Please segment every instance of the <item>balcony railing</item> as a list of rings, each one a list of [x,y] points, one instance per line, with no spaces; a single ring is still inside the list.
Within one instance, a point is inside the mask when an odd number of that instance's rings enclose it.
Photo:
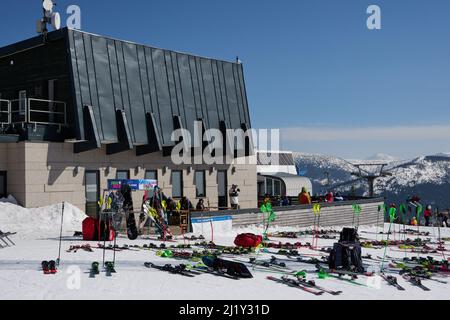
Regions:
[[[67,115],[66,102],[29,98],[27,99],[18,99],[9,101],[5,100],[1,100],[2,104],[0,104],[0,124],[32,124],[36,125],[40,124],[45,125],[50,125],[67,126]]]

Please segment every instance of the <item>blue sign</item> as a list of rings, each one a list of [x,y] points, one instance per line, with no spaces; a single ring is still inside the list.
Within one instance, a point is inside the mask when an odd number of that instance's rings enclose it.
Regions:
[[[155,187],[159,185],[157,180],[120,180],[114,179],[116,180],[108,180],[108,190],[120,190],[123,184],[124,185],[128,185],[134,191],[143,191],[154,190]]]

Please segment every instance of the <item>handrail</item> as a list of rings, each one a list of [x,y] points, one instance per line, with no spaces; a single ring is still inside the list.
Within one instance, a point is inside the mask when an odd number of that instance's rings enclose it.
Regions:
[[[19,99],[9,100],[0,100],[8,102],[8,111],[1,111],[0,114],[8,112],[8,124],[22,124],[27,123],[36,125],[40,124],[45,125],[50,125],[67,126],[67,107],[66,103],[62,101],[50,100],[32,98],[24,99],[24,108],[23,110],[20,104],[23,100]],[[48,115],[48,121],[44,121],[36,117],[40,114],[43,115]],[[64,118],[59,121],[54,117]],[[35,108],[34,106],[38,104],[41,104]],[[52,107],[56,110],[51,110]]]
[[[61,101],[47,100],[40,99],[28,98],[28,104],[27,102],[28,112],[28,122],[32,124],[56,125],[62,125],[66,126],[67,124],[66,105],[66,103]],[[32,109],[32,102],[41,102],[48,103],[49,110],[48,111],[46,110]],[[33,121],[32,118],[33,120],[32,114],[35,113],[48,114],[49,116],[49,121]],[[53,115],[63,115],[64,119],[63,122],[50,121],[50,117]],[[50,110],[50,105],[62,105],[63,109],[63,112],[53,111]]]

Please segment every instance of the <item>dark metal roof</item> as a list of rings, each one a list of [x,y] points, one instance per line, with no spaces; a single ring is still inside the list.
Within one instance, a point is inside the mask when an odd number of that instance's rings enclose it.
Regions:
[[[207,129],[221,127],[221,121],[228,129],[251,128],[242,64],[219,61],[112,39],[68,29],[68,36],[76,102],[80,129],[83,127],[83,106],[88,105],[93,106],[93,111],[101,141],[112,142],[120,142],[117,134],[116,113],[118,109],[124,110],[131,135],[131,140],[134,145],[149,145],[149,115],[153,116],[150,127],[155,126],[154,133],[162,146],[172,146],[171,135],[176,126],[188,129],[193,136],[194,121],[201,119]],[[83,139],[83,130],[79,130],[79,139]],[[175,116],[179,116],[178,121],[173,120]]]
[[[72,126],[77,141],[88,141],[78,151],[88,150],[106,144],[112,153],[138,147],[138,154],[157,151],[174,145],[170,138],[174,129],[187,128],[194,137],[194,121],[202,120],[206,129],[250,129],[251,125],[242,64],[222,61],[151,47],[65,28],[58,31],[50,32],[45,41],[42,35],[0,49],[0,58],[19,52],[28,50],[62,40],[66,43],[68,67],[71,85],[71,98],[70,105],[74,106],[71,111]]]

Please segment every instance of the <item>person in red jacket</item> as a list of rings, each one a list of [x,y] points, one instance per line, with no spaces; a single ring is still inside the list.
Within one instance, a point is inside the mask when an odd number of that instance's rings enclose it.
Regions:
[[[330,190],[326,196],[326,202],[330,203],[334,202],[334,196],[332,192]]]
[[[424,212],[425,222],[426,220],[425,225],[426,226],[430,226],[430,223],[432,215],[432,209],[431,205],[428,205]]]

